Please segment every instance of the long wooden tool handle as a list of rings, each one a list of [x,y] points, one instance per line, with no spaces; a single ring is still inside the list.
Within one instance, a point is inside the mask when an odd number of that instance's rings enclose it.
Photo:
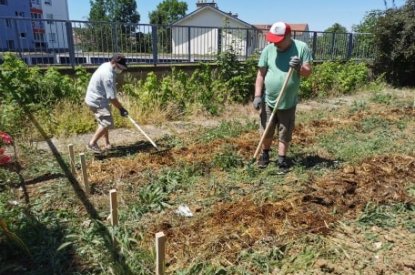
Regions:
[[[265,130],[262,135],[259,143],[257,147],[253,158],[256,159],[257,159],[259,153],[262,146],[264,140],[269,131],[271,122],[273,121],[275,115],[278,108],[279,103],[286,89],[289,79],[290,79],[293,72],[293,68],[291,66],[287,74],[284,82],[278,97],[276,101],[276,103],[270,118],[266,126]]]
[[[128,117],[129,119],[136,128],[146,137],[149,142],[150,140],[150,142],[158,151],[158,147],[157,146],[153,141],[135,121],[129,116]]]

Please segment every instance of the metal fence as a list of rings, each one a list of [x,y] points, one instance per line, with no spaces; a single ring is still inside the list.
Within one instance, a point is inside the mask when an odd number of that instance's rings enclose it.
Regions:
[[[264,31],[253,28],[242,28],[186,26],[160,26],[145,24],[127,24],[116,22],[112,23],[106,22],[68,21],[61,20],[0,17],[0,59],[3,52],[14,52],[29,65],[50,64],[72,66],[84,64],[99,64],[108,60],[114,52],[121,52],[126,55],[130,64],[169,64],[203,62],[213,62],[221,52],[232,50],[240,60],[244,60],[261,51],[267,44]],[[301,32],[293,31],[293,38],[307,42],[311,49],[315,60],[371,59],[373,55],[372,34],[347,33]]]

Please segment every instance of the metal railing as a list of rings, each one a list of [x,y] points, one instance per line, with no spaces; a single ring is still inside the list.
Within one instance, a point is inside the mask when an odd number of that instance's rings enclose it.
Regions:
[[[244,28],[185,26],[159,26],[147,24],[128,24],[120,23],[54,20],[7,17],[0,17],[0,55],[5,52],[14,52],[29,65],[50,64],[72,66],[84,64],[99,64],[108,60],[114,52],[121,52],[126,55],[130,64],[169,64],[203,62],[211,62],[216,60],[218,54],[224,51],[232,50],[240,60],[244,60],[263,49],[267,44],[265,37],[265,32],[254,28]],[[292,37],[307,43],[312,50],[314,59],[320,60],[373,59],[372,35],[355,33],[330,33],[310,31],[306,32],[294,32]]]

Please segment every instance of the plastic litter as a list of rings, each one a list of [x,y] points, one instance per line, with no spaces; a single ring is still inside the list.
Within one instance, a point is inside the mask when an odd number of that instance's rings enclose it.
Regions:
[[[192,217],[193,215],[193,214],[187,205],[181,204],[175,212],[179,215],[186,217]]]

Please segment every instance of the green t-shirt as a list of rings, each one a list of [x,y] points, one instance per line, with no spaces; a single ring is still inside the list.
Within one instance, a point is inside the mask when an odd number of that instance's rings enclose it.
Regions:
[[[293,39],[293,42],[289,49],[283,52],[279,52],[274,44],[270,44],[265,47],[262,52],[258,63],[258,67],[268,69],[265,78],[265,101],[270,107],[274,108],[276,103],[277,98],[280,92],[289,69],[289,61],[292,56],[297,56],[301,59],[302,63],[310,63],[312,60],[312,54],[306,43]],[[298,99],[298,94],[300,83],[300,75],[294,71],[288,83],[284,94],[279,103],[278,109],[288,109],[296,106]]]

